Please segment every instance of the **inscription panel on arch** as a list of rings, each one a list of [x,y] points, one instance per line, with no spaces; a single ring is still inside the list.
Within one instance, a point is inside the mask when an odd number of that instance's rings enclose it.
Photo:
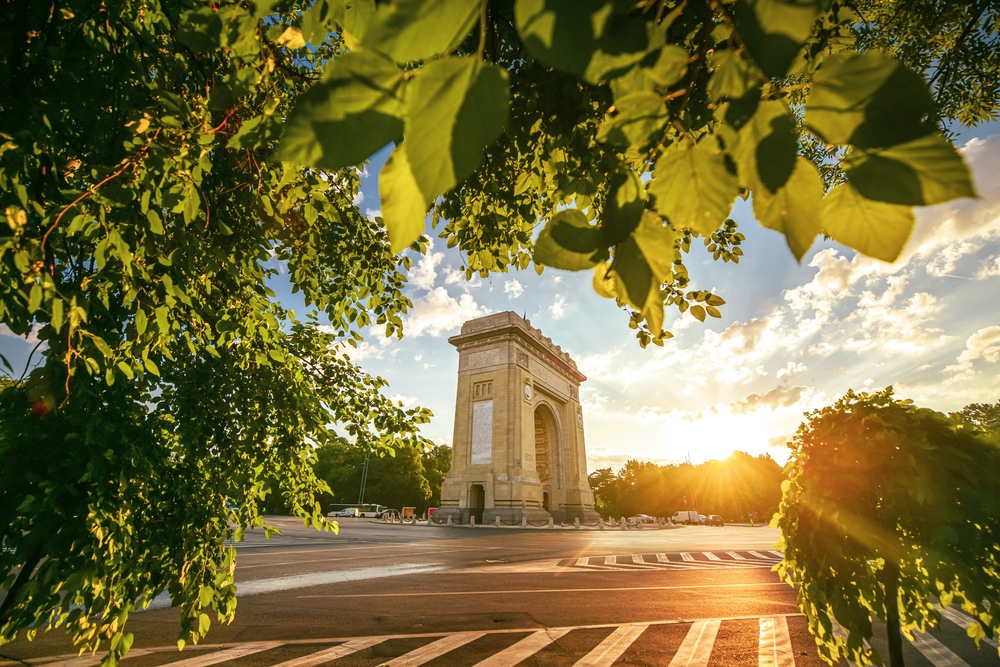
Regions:
[[[533,359],[531,361],[531,372],[535,379],[562,397],[569,397],[571,384],[568,381],[562,378],[555,372],[546,366],[543,362]]]
[[[493,400],[483,400],[473,402],[473,415],[471,457],[471,464],[475,465],[482,464],[487,464],[491,463],[492,447],[492,436]]]

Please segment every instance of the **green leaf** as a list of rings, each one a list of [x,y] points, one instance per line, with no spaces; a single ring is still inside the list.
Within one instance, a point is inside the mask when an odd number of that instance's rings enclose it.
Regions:
[[[452,57],[433,61],[421,68],[408,85],[405,129],[407,140],[407,154],[414,177],[426,201],[431,201],[449,190],[480,166],[484,151],[499,135],[507,119],[509,94],[506,71],[492,65],[485,65],[476,59]]]
[[[52,300],[52,308],[51,325],[57,334],[59,333],[64,322],[64,304],[61,298],[58,297]]]
[[[153,209],[149,209],[146,213],[146,217],[150,224],[150,228],[153,233],[159,235],[163,235],[165,231],[159,213]]]
[[[611,262],[605,261],[595,266],[593,270],[592,284],[595,292],[600,296],[604,298],[617,298],[617,292],[615,286],[615,278],[611,271]]]
[[[747,49],[758,66],[768,78],[779,78],[785,75],[803,45],[810,36],[819,15],[829,7],[830,0],[737,0],[734,13],[736,27]]]
[[[533,259],[537,263],[555,268],[576,271],[588,269],[605,260],[608,256],[607,247],[600,244],[598,228],[590,223],[584,214],[575,209],[567,209],[557,212],[541,231],[535,243]]]
[[[323,80],[301,96],[286,123],[277,154],[279,160],[333,170],[359,164],[391,141],[399,139],[403,133],[401,92],[403,73],[394,64],[377,54],[352,52],[336,58],[328,68]]]
[[[656,195],[656,209],[676,227],[690,229],[706,236],[717,230],[727,217],[739,192],[738,179],[729,170],[714,138],[707,137],[697,144],[683,141],[674,144],[657,160],[653,179],[648,186],[650,193]]]
[[[877,53],[871,53],[830,56],[815,74],[812,90],[806,106],[805,123],[825,141],[832,144],[851,144],[860,148],[882,148],[904,143],[935,132],[934,124],[926,117],[934,112],[934,103],[929,88],[920,75],[910,70],[893,58]]]
[[[160,376],[159,370],[155,363],[147,357],[143,359],[143,364],[147,371],[158,377]]]
[[[43,290],[40,284],[36,283],[32,285],[29,295],[27,306],[29,314],[34,313],[38,309],[41,304],[43,294]]]
[[[614,260],[612,264],[612,271],[616,277],[616,290],[617,296],[628,303],[636,309],[641,311],[645,306],[651,292],[654,288],[654,276],[639,247],[634,238],[630,237],[616,246]]]
[[[737,99],[744,97],[747,93],[758,88],[761,82],[751,63],[743,59],[734,50],[729,49],[714,52],[711,56],[709,61],[713,69],[707,88],[709,99],[714,102],[724,98]]]
[[[667,45],[662,48],[655,64],[648,71],[648,75],[658,85],[665,88],[674,85],[683,77],[687,70],[687,52],[675,45]]]
[[[618,171],[612,178],[610,190],[601,215],[599,230],[600,241],[605,247],[616,245],[629,237],[638,225],[645,209],[644,186],[635,171]]]
[[[934,205],[962,197],[978,197],[968,167],[949,140],[937,134],[931,134],[907,143],[883,149],[855,150],[842,163],[849,180],[864,197],[893,204],[912,205]]]
[[[182,14],[175,35],[176,39],[193,50],[200,52],[211,52],[216,50],[220,47],[222,28],[222,22],[217,13],[210,7],[204,7],[187,11]]]
[[[671,227],[664,225],[660,218],[651,212],[645,211],[639,225],[635,230],[632,235],[652,272],[655,280],[658,285],[666,282],[673,274],[674,263],[677,258],[676,243],[676,233]]]
[[[755,191],[766,186],[768,194],[774,194],[788,181],[795,167],[797,158],[797,138],[794,127],[794,122],[781,102],[775,101],[762,102],[753,116],[739,132],[733,152],[733,157],[737,164],[742,185]]]
[[[603,0],[516,0],[514,8],[515,22],[522,40],[533,56],[546,65],[576,74],[593,83],[598,83],[621,75],[651,52],[664,46],[664,32],[668,22],[659,26],[638,16],[629,15],[625,4]]]
[[[119,361],[117,366],[126,377],[130,380],[134,380],[134,374],[131,368],[128,364],[123,361]]]
[[[704,322],[706,318],[706,311],[704,307],[700,305],[695,305],[690,308],[690,313],[697,319],[702,322]]]
[[[139,308],[136,312],[135,318],[135,322],[137,333],[141,336],[145,331],[147,327],[147,317],[143,309]]]
[[[667,111],[661,95],[655,92],[648,91],[632,93],[616,99],[614,114],[608,114],[598,129],[597,140],[617,145],[629,145],[638,147],[653,139],[653,134],[661,131],[667,119]]]
[[[406,142],[397,145],[379,174],[379,189],[382,217],[389,237],[391,250],[395,255],[410,246],[424,231],[426,225],[425,221],[429,202],[425,198],[417,184],[412,173],[406,151]]]
[[[799,157],[789,181],[773,196],[762,189],[753,190],[753,206],[756,217],[761,225],[784,234],[790,249],[800,262],[821,229],[821,213],[823,201],[823,182],[815,166],[805,158]]]
[[[822,222],[823,230],[836,241],[864,254],[888,262],[895,261],[911,234],[916,219],[911,207],[889,204],[865,198],[849,183],[836,187],[828,193],[823,202]]]
[[[425,60],[440,54],[453,51],[468,34],[479,18],[480,0],[394,0],[379,6],[361,37],[364,48],[380,51],[398,63]]]

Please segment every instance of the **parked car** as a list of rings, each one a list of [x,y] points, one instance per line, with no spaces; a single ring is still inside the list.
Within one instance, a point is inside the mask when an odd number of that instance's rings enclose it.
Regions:
[[[720,515],[712,514],[707,517],[707,525],[712,526],[718,526],[722,527],[725,525],[723,519]]]
[[[702,523],[699,513],[696,511],[679,511],[674,513],[674,514],[671,518],[672,523],[677,524],[684,524],[689,525]]]
[[[646,514],[638,514],[628,518],[629,525],[634,525],[639,524],[656,523],[655,518]]]
[[[704,515],[699,514],[699,518],[700,522],[702,525],[706,525],[708,517]]]
[[[335,517],[358,517],[360,513],[358,508],[347,508],[340,510],[330,514]]]
[[[395,509],[386,509],[381,512],[375,515],[375,519],[380,519],[386,522],[390,522],[397,523],[400,521],[400,515],[399,510]]]

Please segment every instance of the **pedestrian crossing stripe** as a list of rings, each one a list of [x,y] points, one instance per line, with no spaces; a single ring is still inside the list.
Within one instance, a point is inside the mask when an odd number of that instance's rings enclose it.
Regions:
[[[677,619],[619,624],[598,624],[549,628],[489,629],[480,631],[440,632],[323,639],[262,641],[233,644],[191,646],[187,650],[200,654],[181,660],[163,663],[160,667],[206,667],[232,661],[279,647],[319,645],[317,651],[276,664],[271,667],[316,667],[373,647],[393,639],[430,639],[428,643],[390,660],[391,667],[417,667],[455,651],[487,635],[520,634],[526,635],[509,646],[480,660],[475,667],[511,667],[531,657],[562,637],[575,630],[610,629],[611,633],[575,663],[573,667],[611,667],[652,626],[691,624],[670,663],[670,667],[707,667],[723,622],[757,620],[759,624],[758,667],[796,667],[787,619],[803,616],[797,613],[766,616],[738,616],[723,618]],[[915,633],[913,646],[936,667],[968,667],[968,664],[935,637],[924,633]],[[73,655],[15,661],[0,661],[0,666],[64,667],[68,665],[97,664],[103,656],[80,657]],[[962,627],[971,618],[952,608],[942,610],[943,618]],[[175,646],[131,650],[126,659],[150,654],[177,651]]]
[[[485,572],[494,573],[531,573],[554,572],[668,570],[723,568],[736,569],[749,569],[772,568],[781,559],[780,552],[763,553],[754,551],[737,552],[733,551],[717,552],[691,552],[589,556],[565,559],[517,562],[450,570],[455,573]]]

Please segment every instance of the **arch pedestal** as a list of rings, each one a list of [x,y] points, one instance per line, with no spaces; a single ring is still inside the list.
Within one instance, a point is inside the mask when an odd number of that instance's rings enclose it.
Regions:
[[[579,400],[579,385],[587,379],[577,369],[572,359],[526,320],[509,311],[466,322],[459,335],[448,339],[459,351],[459,372],[451,468],[442,486],[441,503],[436,516],[464,523],[481,510],[484,524],[500,518],[503,523],[519,524],[524,517],[533,522],[547,522],[550,517],[556,522],[597,522],[593,494],[588,483],[582,411]]]

